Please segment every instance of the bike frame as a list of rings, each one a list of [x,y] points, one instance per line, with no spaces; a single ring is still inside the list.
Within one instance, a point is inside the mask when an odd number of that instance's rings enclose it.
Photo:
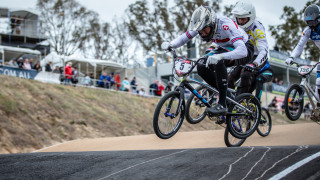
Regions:
[[[308,79],[309,75],[308,77],[304,77],[301,79],[300,86],[304,89],[304,93],[305,91],[313,108],[314,111],[316,108],[316,106],[313,100],[312,96],[317,100],[315,101],[319,102],[319,99],[314,92],[311,87],[308,81]]]
[[[179,85],[175,90],[176,91],[180,91],[180,95],[179,104],[176,112],[172,118],[177,116],[180,112],[180,111],[182,104],[185,104],[185,99],[184,94],[185,96],[185,91],[184,87],[185,87],[198,98],[208,107],[212,107],[211,106],[196,90],[192,87],[190,83],[198,84],[199,85],[204,86],[208,89],[209,89],[215,93],[219,93],[220,92],[216,89],[207,84],[201,82],[187,77],[189,76],[189,75],[199,62],[207,56],[204,56],[195,61],[192,61],[195,63],[191,66],[193,67],[183,76]],[[226,99],[227,101],[236,105],[241,109],[247,112],[252,113],[252,111],[243,106],[231,98],[227,96]],[[230,113],[226,115],[229,116],[233,116],[244,115],[244,113]],[[172,49],[172,54],[174,59],[173,62],[174,63],[176,58],[178,57],[176,54],[174,49]],[[230,91],[229,88],[228,91]]]

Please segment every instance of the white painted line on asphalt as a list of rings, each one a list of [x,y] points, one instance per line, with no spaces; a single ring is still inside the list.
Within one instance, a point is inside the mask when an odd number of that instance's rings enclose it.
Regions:
[[[266,147],[267,149],[259,160],[252,166],[250,170],[246,175],[243,179],[242,177],[242,180],[246,179],[249,175],[259,162],[263,160],[267,153],[268,152],[272,149],[270,147]]]
[[[249,153],[253,151],[254,147],[251,147],[251,150],[247,152],[244,156],[241,157],[237,160],[231,164],[229,165],[229,169],[227,173],[222,177],[218,180],[224,179],[231,171],[232,169],[232,166],[242,159],[242,158],[246,157]]]
[[[309,147],[307,146],[299,146],[299,147],[298,149],[287,156],[281,159],[274,163],[271,167],[266,170],[265,171],[261,176],[255,179],[256,180],[262,178],[266,173],[272,169],[279,163],[286,159],[287,159],[291,156],[299,152],[304,149],[306,149]]]
[[[293,171],[300,167],[316,158],[320,157],[320,152],[316,153],[310,156],[309,157],[302,160],[287,168],[281,172],[277,174],[270,178],[270,180],[275,180],[280,179],[284,177]]]
[[[121,170],[111,174],[107,176],[103,177],[97,180],[107,179],[105,178],[107,178],[112,176],[116,174],[118,174],[122,172],[135,167],[141,165],[157,160],[162,159],[167,157],[172,156],[176,154],[182,153],[186,151],[189,151],[187,150],[183,150],[178,152],[173,153],[163,156],[153,159],[143,162],[137,164]]]

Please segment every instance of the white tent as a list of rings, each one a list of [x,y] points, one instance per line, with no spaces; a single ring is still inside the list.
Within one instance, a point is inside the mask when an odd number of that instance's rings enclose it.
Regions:
[[[108,60],[93,59],[74,57],[67,57],[69,56],[64,57],[56,54],[57,53],[51,53],[43,59],[41,63],[41,66],[45,66],[48,62],[52,62],[53,68],[56,66],[62,67],[63,66],[68,62],[72,62],[72,67],[77,67],[80,72],[84,74],[88,74],[93,73],[94,75],[94,79],[100,79],[98,78],[103,70],[109,74],[119,72],[124,75],[126,67],[118,63]]]
[[[1,56],[0,58],[5,61],[10,61],[12,59],[16,59],[26,54],[35,55],[35,61],[39,60],[41,59],[41,55],[40,51],[36,50],[26,49],[28,48],[22,48],[7,46],[1,46],[0,44],[0,52]]]

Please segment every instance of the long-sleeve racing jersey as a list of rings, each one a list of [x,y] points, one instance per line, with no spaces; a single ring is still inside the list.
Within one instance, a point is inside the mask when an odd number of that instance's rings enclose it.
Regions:
[[[251,42],[254,46],[254,55],[257,56],[255,60],[253,62],[257,64],[258,68],[260,65],[264,65],[265,63],[268,59],[268,44],[265,33],[265,29],[264,27],[259,21],[255,20],[248,31],[246,32],[249,36],[250,43]]]
[[[310,27],[308,25],[304,30],[300,39],[297,45],[291,54],[291,57],[296,58],[300,56],[302,52],[304,47],[310,38],[313,42],[314,42],[317,47],[320,48],[320,31],[319,27],[317,32],[312,31]]]
[[[229,52],[223,53],[224,55],[224,59],[232,59],[234,60],[242,58],[247,56],[247,49],[245,45],[245,44],[248,40],[248,35],[232,20],[224,16],[218,16],[217,19],[217,27],[216,32],[213,37],[211,41],[216,44],[222,47],[233,47],[234,49],[235,50]],[[170,43],[171,44],[173,48],[177,48],[185,44],[195,37],[199,34],[198,31],[188,31],[181,35]]]

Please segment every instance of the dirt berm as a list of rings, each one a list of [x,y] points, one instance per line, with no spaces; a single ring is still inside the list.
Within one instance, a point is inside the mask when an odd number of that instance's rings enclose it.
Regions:
[[[99,138],[125,136],[153,134],[152,119],[154,110],[160,98],[152,98],[142,97],[121,92],[98,89],[94,88],[76,87],[53,84],[48,84],[32,80],[29,80],[6,76],[0,76],[1,80],[0,97],[0,153],[16,153],[29,152],[56,144],[72,140],[87,138]],[[196,131],[222,129],[212,121],[207,119],[196,125],[190,125],[185,120],[180,131]],[[289,124],[294,122],[285,120],[284,115],[278,114],[273,114],[274,124]],[[304,122],[299,120],[297,123]]]

